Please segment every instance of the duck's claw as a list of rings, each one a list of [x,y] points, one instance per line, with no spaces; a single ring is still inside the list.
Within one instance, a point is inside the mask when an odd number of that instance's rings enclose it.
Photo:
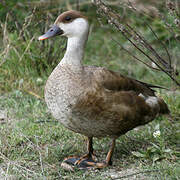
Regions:
[[[86,169],[84,170],[91,169],[100,169],[108,166],[108,163],[104,162],[100,163],[101,162],[97,162],[95,161],[95,157],[96,156],[87,154],[83,156],[82,157],[72,156],[65,159],[64,160],[61,165],[64,169],[70,170],[73,171],[75,167],[79,169]]]
[[[86,154],[80,157],[75,163],[75,165],[77,165],[81,164],[82,160],[84,163],[84,161],[91,162],[95,162],[96,157],[94,156],[96,155],[89,153],[91,154]]]
[[[94,166],[96,163],[92,157],[87,157],[89,156],[85,155],[81,157],[69,157],[65,159],[61,165],[63,168],[67,169],[66,167],[70,167],[69,166],[78,168],[79,169],[89,169],[93,167],[94,167]],[[67,168],[70,170],[72,170],[71,168]]]

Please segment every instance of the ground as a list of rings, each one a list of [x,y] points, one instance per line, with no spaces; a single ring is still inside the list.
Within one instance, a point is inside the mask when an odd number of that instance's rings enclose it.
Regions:
[[[0,133],[1,140],[0,153],[0,169],[2,178],[17,179],[60,179],[126,179],[179,179],[180,168],[179,163],[179,147],[178,143],[179,133],[179,116],[158,118],[147,125],[135,128],[135,129],[120,137],[117,141],[116,147],[113,158],[113,165],[101,170],[84,171],[78,169],[73,172],[67,171],[61,168],[60,164],[64,158],[70,155],[81,155],[86,152],[85,137],[70,131],[66,129],[54,119],[51,116],[48,111],[44,100],[22,91],[16,90],[11,93],[7,93],[0,97],[0,110],[1,114],[0,119],[1,128]],[[95,139],[94,146],[97,157],[100,161],[104,159],[108,150],[109,138],[103,138],[101,139]],[[180,97],[180,93],[175,95],[169,92],[169,96],[164,96],[165,101],[170,103],[170,109],[176,113],[180,113],[175,109],[171,108],[171,107],[180,105],[177,101]],[[157,131],[161,131],[157,136],[152,134]]]

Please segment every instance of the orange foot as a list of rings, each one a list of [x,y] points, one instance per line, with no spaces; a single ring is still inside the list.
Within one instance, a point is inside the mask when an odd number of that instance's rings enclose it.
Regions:
[[[70,157],[69,157],[65,159],[64,160],[61,165],[62,167],[68,170],[74,171],[74,167],[76,167],[80,169],[101,169],[107,167],[108,165],[112,165],[112,161],[111,160],[115,145],[115,137],[113,140],[107,155],[106,158],[105,162],[100,163],[95,161],[95,157],[93,153],[92,140],[91,136],[89,139],[88,137],[88,153],[85,155],[81,157],[74,156]]]
[[[108,166],[109,164],[106,162],[98,163],[100,162],[95,162],[94,154],[93,156],[92,156],[88,154],[86,155],[85,155],[81,157],[77,157],[73,156],[74,157],[69,157],[65,159],[64,160],[61,165],[64,168],[70,170],[74,170],[74,166],[75,167],[79,169],[100,169]]]

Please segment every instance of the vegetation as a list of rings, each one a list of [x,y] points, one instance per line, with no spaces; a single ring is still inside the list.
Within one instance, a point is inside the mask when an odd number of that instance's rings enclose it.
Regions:
[[[180,151],[178,143],[180,136],[179,130],[180,110],[180,91],[178,87],[165,73],[151,69],[136,60],[120,46],[116,43],[120,43],[127,49],[143,61],[147,62],[147,59],[140,53],[112,26],[103,18],[96,13],[96,7],[89,1],[61,0],[37,1],[13,0],[1,1],[0,8],[0,14],[1,34],[0,41],[1,45],[0,50],[0,157],[0,179],[93,179],[116,179],[120,178],[139,179],[180,179]],[[171,112],[171,116],[158,118],[151,123],[145,126],[139,127],[122,136],[118,139],[116,148],[113,159],[113,166],[107,168],[99,171],[82,171],[68,172],[61,168],[60,164],[66,156],[75,154],[80,155],[86,151],[85,138],[66,129],[54,119],[49,113],[43,98],[43,89],[48,76],[63,56],[66,45],[66,39],[60,37],[42,42],[37,41],[38,36],[44,33],[54,21],[59,13],[71,8],[74,9],[78,8],[88,16],[91,25],[89,38],[84,59],[84,63],[94,65],[103,66],[142,81],[166,87],[169,91],[157,89],[157,94],[163,97],[169,106]],[[171,2],[175,4],[176,11],[180,12],[178,1],[147,1],[135,0],[138,11],[133,11],[122,1],[113,0],[109,2],[110,6],[121,15],[122,22],[127,22],[140,31],[152,46],[166,59],[168,58],[167,54],[161,44],[160,40],[165,44],[172,58],[172,65],[175,70],[174,76],[179,82],[180,78],[179,72],[180,70],[180,45],[179,18],[166,3]],[[103,160],[108,150],[108,138],[103,139],[95,139],[95,143],[94,147],[99,160]],[[148,23],[156,33],[159,38],[159,41],[148,27],[144,25],[144,21]],[[146,12],[144,16],[142,16],[142,12]]]

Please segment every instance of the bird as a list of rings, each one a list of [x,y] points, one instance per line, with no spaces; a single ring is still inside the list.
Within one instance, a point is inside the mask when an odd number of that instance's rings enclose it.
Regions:
[[[59,15],[50,29],[44,34],[37,39],[43,40],[59,36],[63,36],[67,38],[67,46],[66,51],[62,59],[49,76],[45,86],[45,102],[53,117],[59,121],[62,125],[71,130],[87,137],[87,154],[78,157],[74,156],[65,158],[62,163],[68,165],[84,169],[95,168],[100,169],[112,165],[112,158],[115,147],[116,139],[127,132],[138,126],[147,124],[159,116],[165,114],[169,114],[170,112],[167,105],[162,98],[156,96],[153,88],[157,88],[160,86],[155,86],[123,75],[118,72],[115,72],[104,67],[92,66],[83,65],[83,60],[86,42],[88,41],[89,27],[88,18],[78,11],[71,10],[63,12]],[[111,139],[110,147],[105,160],[99,163],[95,158],[93,146],[93,138],[95,137],[99,138],[108,137]]]

